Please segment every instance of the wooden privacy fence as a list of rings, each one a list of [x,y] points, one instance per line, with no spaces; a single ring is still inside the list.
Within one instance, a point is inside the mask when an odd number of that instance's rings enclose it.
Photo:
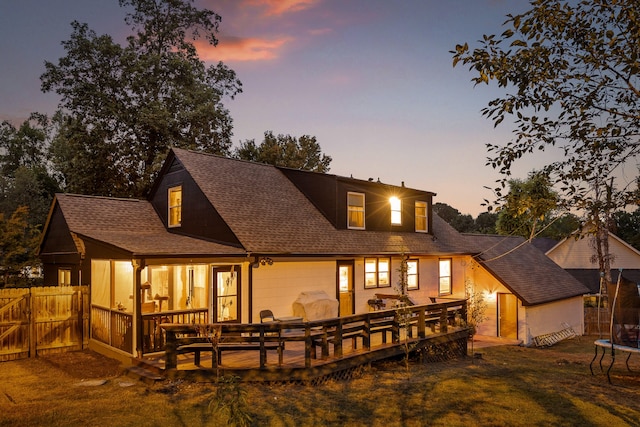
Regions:
[[[600,308],[596,307],[584,307],[584,313],[585,335],[597,335],[608,336],[609,332],[610,318],[611,315],[608,307],[604,307]]]
[[[0,362],[36,356],[54,352],[61,352],[82,349],[88,347],[89,331],[89,290],[87,286],[71,287],[57,287],[11,288],[0,289]]]

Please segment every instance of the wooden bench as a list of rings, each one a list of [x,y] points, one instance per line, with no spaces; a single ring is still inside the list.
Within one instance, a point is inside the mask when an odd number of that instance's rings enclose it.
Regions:
[[[370,337],[375,333],[382,333],[382,343],[387,343],[387,332],[391,332],[395,324],[393,317],[378,319],[371,322],[367,328],[366,321],[359,321],[355,323],[343,325],[341,332],[341,339],[339,347],[341,354],[342,340],[351,339],[353,350],[358,349],[358,339],[362,339],[363,348],[370,348]],[[334,354],[336,353],[337,333],[336,329],[326,330],[323,336],[314,337],[313,342],[312,356],[315,358],[317,353],[316,346],[321,348],[322,359],[329,357],[329,344],[334,345]]]
[[[214,363],[220,364],[222,361],[222,351],[256,351],[265,350],[265,358],[268,350],[278,350],[278,366],[281,366],[283,362],[283,351],[284,343],[280,342],[273,342],[269,341],[262,344],[258,342],[244,342],[222,343],[218,343],[216,347],[216,356],[212,363],[212,367],[216,367]],[[186,344],[178,347],[177,352],[179,354],[189,353],[194,352],[194,364],[199,367],[201,358],[200,356],[201,352],[212,351],[212,360],[214,347],[211,342],[195,342],[197,343]],[[265,367],[262,363],[260,367]]]

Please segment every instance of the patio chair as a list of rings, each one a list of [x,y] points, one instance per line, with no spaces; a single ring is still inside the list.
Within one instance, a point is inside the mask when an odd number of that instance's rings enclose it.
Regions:
[[[278,321],[271,310],[265,309],[267,310],[261,310],[259,314],[261,323],[264,323],[265,321],[269,322],[273,322]]]

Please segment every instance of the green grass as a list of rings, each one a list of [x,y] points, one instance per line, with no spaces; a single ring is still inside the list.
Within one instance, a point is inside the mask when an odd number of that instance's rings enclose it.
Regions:
[[[608,384],[605,373],[592,376],[588,368],[593,355],[593,338],[582,337],[561,342],[550,348],[495,347],[475,350],[483,355],[481,359],[469,358],[434,364],[412,364],[408,373],[402,361],[379,364],[367,369],[362,376],[349,381],[331,381],[319,386],[272,384],[240,384],[246,396],[253,425],[266,426],[609,426],[640,426],[640,357],[632,356],[630,365],[634,372],[627,372],[624,362],[626,356],[619,356],[612,372],[613,385]],[[168,381],[152,385],[136,382],[133,386],[123,387],[130,379],[112,376],[105,385],[96,387],[78,387],[79,378],[40,359],[0,363],[0,425],[95,426],[101,425],[140,426],[225,425],[224,415],[210,413],[209,404],[215,395],[215,384]]]

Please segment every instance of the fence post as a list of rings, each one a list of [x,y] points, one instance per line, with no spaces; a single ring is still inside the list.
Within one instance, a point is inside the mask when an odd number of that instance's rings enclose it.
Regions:
[[[34,314],[34,305],[33,288],[29,288],[29,293],[27,294],[28,302],[28,312],[26,313],[27,317],[28,324],[29,346],[29,358],[35,358],[37,354],[37,350],[36,346],[37,342],[36,331],[36,317]]]

